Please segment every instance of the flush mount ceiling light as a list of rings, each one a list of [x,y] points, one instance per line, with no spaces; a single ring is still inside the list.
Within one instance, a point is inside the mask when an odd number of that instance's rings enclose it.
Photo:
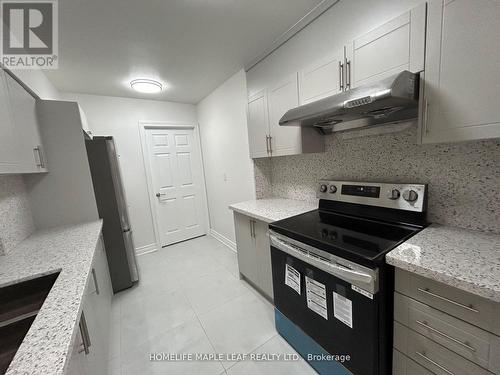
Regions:
[[[154,80],[148,79],[135,79],[130,82],[130,87],[136,91],[143,93],[158,93],[162,91],[162,84],[159,82]]]

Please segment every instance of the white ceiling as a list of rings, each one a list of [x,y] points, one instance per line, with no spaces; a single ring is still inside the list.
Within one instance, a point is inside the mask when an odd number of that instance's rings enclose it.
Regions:
[[[59,5],[59,69],[45,72],[59,90],[63,91],[197,103],[227,78],[270,48],[274,41],[322,1],[320,0],[60,0]],[[149,95],[136,93],[130,89],[129,82],[135,78],[154,78],[164,83],[169,87],[160,94]]]

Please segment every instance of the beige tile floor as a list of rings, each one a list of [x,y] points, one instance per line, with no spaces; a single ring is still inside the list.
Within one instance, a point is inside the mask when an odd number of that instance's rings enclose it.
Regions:
[[[141,280],[140,285],[115,295],[113,302],[113,323],[111,329],[108,375],[147,375],[151,374],[214,375],[226,374],[230,375],[263,374],[311,375],[317,373],[304,361],[276,362],[263,362],[241,361],[237,362],[203,361],[163,361],[153,362],[149,360],[150,353],[245,353],[264,353],[295,354],[293,348],[276,333],[274,326],[273,306],[239,278],[236,254],[212,237],[205,236],[167,247],[157,252],[138,257]]]

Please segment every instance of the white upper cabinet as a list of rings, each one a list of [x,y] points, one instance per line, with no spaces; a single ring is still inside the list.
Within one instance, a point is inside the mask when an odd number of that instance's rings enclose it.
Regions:
[[[299,96],[297,72],[287,77],[249,97],[248,110],[248,126],[250,157],[254,158],[289,155],[311,152],[319,152],[324,150],[324,144],[323,137],[313,129],[305,129],[297,126],[279,126],[279,120],[287,111],[299,105]]]
[[[347,67],[347,73],[351,88],[375,82],[404,70],[419,72],[424,69],[425,51],[425,36],[426,4],[424,3],[417,7],[357,38],[353,42],[348,48],[348,55],[352,54],[352,63],[348,56]]]
[[[47,172],[44,156],[36,110],[36,99],[29,93],[16,81],[10,75],[5,74],[11,114],[18,140],[19,147],[18,154],[18,163],[20,168],[17,172],[24,173],[28,173]]]
[[[296,126],[288,127],[279,126],[279,119],[289,110],[298,106],[298,89],[297,74],[295,73],[280,81],[269,90],[269,105],[270,143],[271,151],[273,156],[279,156],[300,153],[301,145],[301,128]]]
[[[21,160],[19,145],[18,135],[16,131],[10,108],[9,98],[6,80],[6,75],[4,71],[0,70],[0,139],[0,173],[17,173],[21,167],[20,158]]]
[[[85,113],[82,107],[81,107],[79,103],[78,106],[80,114],[82,124],[82,128],[85,133],[91,138],[93,137],[93,134],[88,123],[88,121]]]
[[[424,98],[422,114],[422,141],[426,143],[460,141],[500,137],[500,75],[498,70],[500,66],[500,50],[498,46],[500,38],[500,2],[492,0],[471,1],[467,0],[457,0],[453,1],[433,0],[428,5],[427,42],[426,52]]]
[[[267,157],[270,153],[269,146],[269,134],[268,103],[266,90],[263,90],[250,97],[248,105],[248,130],[250,154],[251,158]]]
[[[338,93],[343,91],[344,48],[335,53],[314,63],[307,67],[299,71],[299,87],[300,105],[307,104]]]

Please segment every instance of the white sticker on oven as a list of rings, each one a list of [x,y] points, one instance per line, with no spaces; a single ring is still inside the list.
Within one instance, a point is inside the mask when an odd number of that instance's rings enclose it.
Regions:
[[[353,328],[352,315],[352,301],[341,295],[333,292],[333,296],[334,316],[336,318],[351,328]]]
[[[301,292],[301,275],[296,269],[291,266],[287,264],[286,263],[285,276],[285,284],[294,289],[300,296]]]
[[[315,312],[321,316],[325,319],[328,319],[327,308],[326,294],[326,290],[325,285],[314,280],[306,276],[306,292],[307,304],[308,308]]]

